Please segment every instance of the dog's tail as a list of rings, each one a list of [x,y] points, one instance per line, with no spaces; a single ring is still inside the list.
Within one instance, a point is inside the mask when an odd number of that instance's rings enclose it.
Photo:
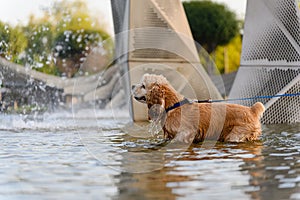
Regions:
[[[264,113],[265,109],[264,105],[260,102],[256,102],[251,108],[251,110],[255,115],[256,116],[259,118],[261,118],[263,113]]]

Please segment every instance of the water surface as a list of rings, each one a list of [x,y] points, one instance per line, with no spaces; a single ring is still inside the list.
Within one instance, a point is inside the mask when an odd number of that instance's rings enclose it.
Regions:
[[[188,146],[182,145],[173,145],[163,140],[157,135],[152,135],[146,130],[148,126],[131,126],[127,117],[115,118],[102,113],[95,118],[93,113],[84,112],[78,115],[67,113],[49,114],[42,116],[0,115],[0,199],[300,199],[300,124],[288,125],[271,125],[263,127],[263,135],[260,141],[253,143],[235,144],[210,142]]]

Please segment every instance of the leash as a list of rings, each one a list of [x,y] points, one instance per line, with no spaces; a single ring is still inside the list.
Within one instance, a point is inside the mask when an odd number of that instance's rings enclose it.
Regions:
[[[273,98],[288,97],[300,96],[300,93],[295,93],[291,94],[281,94],[273,95],[263,96],[259,96],[243,98],[228,99],[220,100],[210,100],[212,99],[206,100],[197,100],[194,102],[201,103],[213,103],[222,102],[239,101],[247,100],[262,99],[269,99]]]
[[[278,98],[283,97],[289,97],[300,96],[300,93],[295,93],[291,94],[281,94],[273,95],[263,96],[259,96],[243,98],[228,99],[220,100],[210,100],[212,99],[205,100],[192,100],[185,98],[181,101],[176,103],[169,107],[165,109],[166,113],[167,113],[172,110],[186,104],[199,103],[218,103],[222,102],[239,101],[247,100],[262,99]]]

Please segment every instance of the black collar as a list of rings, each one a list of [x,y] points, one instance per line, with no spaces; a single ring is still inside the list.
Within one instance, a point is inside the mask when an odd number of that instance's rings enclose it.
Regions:
[[[194,102],[186,98],[185,98],[181,101],[176,103],[169,107],[165,109],[166,113],[168,113],[168,112],[181,106],[187,104],[191,104]]]

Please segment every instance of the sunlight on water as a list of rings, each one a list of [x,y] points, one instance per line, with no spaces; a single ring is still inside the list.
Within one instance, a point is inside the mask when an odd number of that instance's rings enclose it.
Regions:
[[[240,144],[228,143],[218,143],[210,148],[201,144],[194,144],[190,146],[183,146],[164,140],[158,124],[132,124],[124,112],[117,113],[124,117],[116,118],[108,111],[97,112],[88,110],[75,113],[63,112],[47,114],[40,116],[0,115],[0,140],[1,144],[0,155],[0,199],[36,198],[87,199],[137,199],[141,198],[172,199],[299,199],[300,181],[300,124],[264,126],[261,141]]]

